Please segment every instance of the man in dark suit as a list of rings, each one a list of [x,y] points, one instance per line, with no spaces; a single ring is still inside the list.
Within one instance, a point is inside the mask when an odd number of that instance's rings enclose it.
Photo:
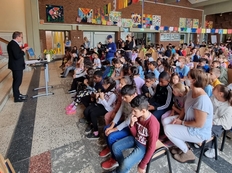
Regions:
[[[14,102],[22,102],[26,100],[27,99],[27,95],[22,95],[19,90],[19,88],[22,82],[23,74],[23,70],[25,69],[25,65],[24,56],[27,49],[28,51],[28,48],[25,48],[21,49],[20,45],[19,45],[23,38],[22,32],[19,32],[17,31],[13,33],[12,38],[13,40],[10,41],[7,46],[7,49],[9,57],[8,68],[12,71],[13,81],[12,87],[13,89]]]

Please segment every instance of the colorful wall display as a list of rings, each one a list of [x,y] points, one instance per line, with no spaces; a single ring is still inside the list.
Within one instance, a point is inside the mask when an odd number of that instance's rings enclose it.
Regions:
[[[199,19],[193,19],[193,28],[199,28]]]
[[[78,11],[78,16],[80,17],[80,21],[86,23],[88,22],[91,23],[93,16],[93,10],[92,9],[84,8],[79,8]]]
[[[64,22],[63,6],[50,5],[46,5],[46,12],[47,22]]]
[[[186,18],[180,18],[179,21],[179,27],[181,28],[185,28],[186,26]]]
[[[137,26],[141,24],[141,15],[139,14],[132,14],[131,17],[133,25],[133,26]]]
[[[146,28],[150,28],[150,27],[152,24],[152,19],[153,21],[152,15],[146,14],[144,14],[143,17],[143,24],[144,24]]]
[[[212,29],[213,27],[213,21],[205,21],[205,28],[207,28]]]
[[[192,28],[193,26],[193,20],[191,18],[187,18],[186,21],[186,27],[188,28]]]
[[[128,19],[122,18],[122,27],[128,28],[127,27],[129,28],[133,26],[133,24],[132,19]]]
[[[152,18],[152,25],[157,26],[159,26],[160,28],[161,24],[161,16],[157,15],[153,15]]]
[[[119,23],[117,22],[121,21],[121,12],[115,11],[111,11],[109,15],[109,21],[113,22],[114,23]]]

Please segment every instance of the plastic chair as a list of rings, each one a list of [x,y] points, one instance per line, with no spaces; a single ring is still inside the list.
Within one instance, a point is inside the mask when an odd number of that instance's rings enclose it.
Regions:
[[[198,163],[196,172],[199,173],[200,171],[201,164],[202,160],[203,152],[204,154],[206,144],[211,141],[214,142],[215,156],[215,160],[219,159],[218,158],[217,147],[217,137],[213,136],[210,140],[206,140],[202,142],[201,149],[201,150]]]
[[[156,145],[156,149],[152,157],[147,165],[146,172],[147,173],[149,173],[150,166],[151,162],[152,162],[166,155],[167,157],[168,164],[169,170],[170,173],[172,173],[172,171],[170,159],[170,154],[168,149],[161,141],[157,140]]]

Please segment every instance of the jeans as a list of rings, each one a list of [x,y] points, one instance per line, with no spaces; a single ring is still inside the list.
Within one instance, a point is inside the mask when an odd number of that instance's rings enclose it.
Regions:
[[[119,165],[116,172],[119,173],[128,173],[133,166],[138,163],[142,160],[146,152],[146,147],[140,143],[132,136],[128,136],[114,143],[112,147],[113,152],[115,156],[115,159],[118,161]],[[125,150],[130,148],[134,148],[134,150],[125,158],[124,159],[123,152]]]
[[[112,59],[115,57],[109,57],[105,60],[108,60],[112,66]]]
[[[168,109],[163,109],[165,110],[156,110],[151,113],[156,117],[159,122],[161,122],[161,119],[162,115],[168,111]]]
[[[75,70],[75,67],[74,66],[70,66],[68,67],[64,70],[64,74],[63,75],[64,77],[68,77],[67,76],[70,70]]]
[[[200,143],[204,142],[203,141],[200,137],[191,135],[190,134],[188,131],[188,127],[183,125],[171,124],[171,122],[178,116],[170,116],[162,120],[162,121],[164,127],[164,131],[169,140],[179,148],[185,153],[189,150],[185,142]]]
[[[121,139],[130,135],[131,135],[129,128],[130,127],[126,127],[120,131],[112,132],[110,135],[106,136],[105,136],[107,143],[107,144],[111,151],[111,154],[112,158],[116,159],[115,158],[114,154],[112,150],[112,145],[117,141]],[[111,126],[109,125],[108,125],[104,127],[104,131],[109,127]],[[118,125],[117,123],[116,127]]]

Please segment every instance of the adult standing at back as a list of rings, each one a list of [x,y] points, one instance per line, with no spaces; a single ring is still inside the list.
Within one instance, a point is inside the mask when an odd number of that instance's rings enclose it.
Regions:
[[[25,69],[25,65],[24,56],[27,49],[28,51],[28,47],[21,49],[20,44],[22,42],[23,36],[22,32],[15,31],[12,36],[12,40],[8,43],[7,47],[7,51],[9,56],[8,68],[12,71],[13,81],[12,86],[13,90],[14,102],[22,102],[26,100],[27,96],[28,95],[22,95],[19,90],[19,88],[22,82],[23,74],[23,70]]]
[[[87,37],[84,37],[84,44],[83,44],[85,49],[89,50],[90,48],[90,42]]]
[[[127,39],[125,44],[124,49],[126,52],[126,58],[130,58],[128,59],[132,60],[132,51],[134,43],[132,39],[131,35],[127,35],[127,38],[125,39]]]
[[[106,57],[106,61],[107,59],[110,63],[111,65],[112,63],[112,59],[114,58],[116,51],[116,45],[113,41],[113,39],[112,35],[108,35],[107,38],[108,44],[107,45],[106,54],[107,52]]]

